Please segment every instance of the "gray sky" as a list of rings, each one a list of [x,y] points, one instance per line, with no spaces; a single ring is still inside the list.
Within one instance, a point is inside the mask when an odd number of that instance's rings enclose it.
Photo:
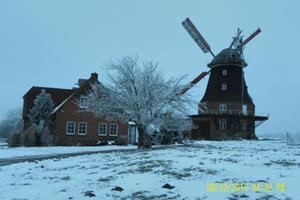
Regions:
[[[118,59],[128,55],[139,55],[142,60],[152,60],[160,62],[160,68],[166,77],[188,75],[187,80],[191,80],[202,71],[209,70],[206,66],[212,57],[208,54],[203,54],[181,25],[181,21],[189,16],[210,44],[215,54],[228,47],[238,26],[243,28],[246,37],[259,26],[263,32],[246,46],[245,55],[248,66],[244,71],[250,94],[254,100],[258,114],[270,114],[270,120],[257,129],[257,133],[273,133],[290,131],[295,132],[300,130],[299,125],[300,97],[299,62],[300,30],[299,1],[263,1],[259,0],[243,1],[232,0],[220,1],[180,1],[168,0],[160,1],[156,0],[148,1],[135,0],[117,1],[73,1],[52,1],[11,0],[0,2],[0,89],[2,93],[0,103],[0,119],[8,110],[22,105],[22,95],[33,86],[42,86],[68,88],[73,87],[78,78],[88,78],[91,72],[98,72],[101,80],[106,80],[105,70],[100,67],[111,59]],[[204,92],[208,77],[189,92],[199,101]]]

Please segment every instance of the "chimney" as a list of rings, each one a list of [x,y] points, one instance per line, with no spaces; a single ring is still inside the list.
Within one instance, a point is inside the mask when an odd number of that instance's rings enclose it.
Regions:
[[[94,72],[95,73],[91,73],[91,75],[90,79],[92,82],[97,81],[98,81],[98,74]]]
[[[86,79],[78,79],[78,81],[77,85],[80,87],[84,84],[86,84],[84,83],[88,80]]]

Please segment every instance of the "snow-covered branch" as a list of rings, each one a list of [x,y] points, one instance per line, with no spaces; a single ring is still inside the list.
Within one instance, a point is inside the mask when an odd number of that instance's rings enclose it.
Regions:
[[[109,76],[111,80],[110,83],[105,86],[101,84],[94,84],[88,95],[88,111],[92,111],[95,115],[110,118],[114,118],[120,120],[136,122],[137,126],[146,130],[149,125],[160,127],[178,127],[176,128],[172,128],[177,131],[180,127],[174,126],[170,126],[171,123],[178,124],[178,119],[182,119],[187,120],[190,103],[194,103],[187,94],[181,94],[181,92],[187,85],[182,83],[185,77],[173,78],[166,80],[158,70],[158,64],[153,62],[147,62],[140,64],[137,57],[126,57],[117,62],[112,62],[109,66],[110,73]],[[168,119],[172,116],[172,120]]]

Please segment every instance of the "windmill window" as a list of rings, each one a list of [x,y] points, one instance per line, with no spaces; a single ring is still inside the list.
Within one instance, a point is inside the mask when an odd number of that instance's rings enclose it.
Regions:
[[[222,71],[222,75],[225,76],[227,76],[228,72],[227,69],[223,69]]]
[[[227,84],[222,84],[221,87],[222,92],[223,91],[227,91]]]
[[[227,105],[225,104],[220,104],[219,106],[219,110],[222,112],[227,111]]]
[[[219,129],[222,130],[226,130],[227,128],[227,123],[226,119],[220,119],[219,122]]]
[[[79,122],[78,127],[78,135],[86,135],[87,133],[87,122]]]

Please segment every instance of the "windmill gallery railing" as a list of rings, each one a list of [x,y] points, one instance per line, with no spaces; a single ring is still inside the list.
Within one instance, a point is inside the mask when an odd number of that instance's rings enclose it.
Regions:
[[[240,115],[238,116],[246,115],[253,116],[254,114],[254,112],[249,112],[249,111],[245,113],[245,112],[240,111],[242,110],[229,110],[225,111],[213,110],[204,110],[200,112],[199,113],[199,114],[203,114],[216,115]]]

